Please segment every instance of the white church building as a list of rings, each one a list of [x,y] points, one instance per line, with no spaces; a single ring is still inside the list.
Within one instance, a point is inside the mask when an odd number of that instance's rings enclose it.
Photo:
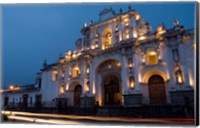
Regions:
[[[60,57],[56,63],[49,64],[45,61],[41,70],[37,75],[35,84],[27,86],[12,86],[8,89],[2,90],[3,105],[7,106],[11,105],[16,106],[22,103],[28,107],[39,105],[47,107],[55,107],[58,103],[67,106],[93,107],[94,105],[105,106],[129,106],[171,104],[183,104],[187,101],[194,104],[195,74],[195,60],[196,46],[194,40],[194,29],[185,29],[175,18],[173,28],[166,28],[164,24],[158,26],[156,31],[153,31],[150,24],[135,10],[130,7],[126,13],[121,10],[117,13],[111,8],[102,10],[99,15],[99,20],[96,22],[91,21],[89,25],[85,24],[81,30],[82,36],[75,43],[75,49],[72,51],[67,51],[65,55]]]

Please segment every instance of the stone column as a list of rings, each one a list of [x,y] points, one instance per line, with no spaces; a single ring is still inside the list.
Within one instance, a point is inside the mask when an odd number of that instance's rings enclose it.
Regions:
[[[81,84],[83,88],[82,89],[82,96],[86,95],[85,94],[85,87],[86,89],[85,85],[86,87],[85,80],[85,61],[82,60],[82,65],[80,65],[81,71]]]
[[[184,63],[183,65],[182,68],[183,66],[183,71],[182,71],[184,79],[185,84],[185,88],[190,89],[191,88],[190,85],[189,79],[188,68]]]
[[[125,94],[126,94],[128,90],[127,85],[127,63],[125,55],[125,49],[123,48],[121,52],[122,52],[122,71],[121,76],[122,78],[123,88],[122,92]]]
[[[95,70],[93,68],[93,64],[94,66],[92,59],[90,62],[90,72],[89,77],[90,83],[89,88],[90,86],[90,91],[89,95],[92,96],[93,94],[93,88],[94,84],[93,86],[94,80],[93,76],[95,75],[93,75]]]
[[[139,60],[137,59],[137,55],[138,54],[134,53],[133,58],[134,67],[134,71],[135,85],[135,90],[136,92],[140,92],[141,90],[139,85],[138,72],[139,74],[138,67],[139,69],[138,64]]]

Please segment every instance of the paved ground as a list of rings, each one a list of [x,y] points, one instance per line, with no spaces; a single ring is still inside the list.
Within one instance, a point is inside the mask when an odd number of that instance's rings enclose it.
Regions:
[[[4,123],[33,123],[52,124],[62,124],[81,125],[128,125],[145,125],[150,126],[148,125],[155,126],[153,125],[175,126],[194,126],[195,121],[194,119],[176,118],[139,118],[119,117],[110,117],[90,116],[83,116],[71,115],[51,114],[35,113],[25,112],[5,111],[0,112],[5,115],[7,115],[8,119],[8,121],[4,121]]]

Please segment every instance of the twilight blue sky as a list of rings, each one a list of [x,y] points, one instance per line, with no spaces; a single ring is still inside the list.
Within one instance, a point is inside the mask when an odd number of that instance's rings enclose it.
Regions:
[[[103,9],[112,7],[117,14],[120,8],[122,8],[124,12],[128,10],[128,6],[129,4],[145,19],[152,25],[153,30],[155,30],[157,26],[164,22],[167,28],[173,27],[173,21],[175,17],[180,20],[180,24],[184,25],[186,29],[190,28],[194,28],[194,18],[195,4],[194,2],[186,3],[175,3],[177,2],[169,3],[146,3],[144,2],[140,3],[120,3],[98,4],[93,3],[75,4],[32,4],[2,5],[2,14],[3,49],[3,86],[6,87],[12,84],[23,85],[30,84],[35,82],[35,74],[41,69],[43,61],[46,57],[48,63],[52,63],[56,62],[61,52],[63,56],[67,50],[72,50],[75,46],[75,42],[81,35],[80,30],[85,22],[89,23],[91,19],[94,21],[98,21],[99,17],[99,12]]]

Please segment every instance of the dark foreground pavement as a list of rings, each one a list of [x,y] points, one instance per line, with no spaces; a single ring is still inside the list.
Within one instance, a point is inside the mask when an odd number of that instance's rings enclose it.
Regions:
[[[94,116],[86,116],[68,115],[54,114],[34,113],[26,112],[6,111],[2,111],[0,112],[4,115],[5,119],[3,122],[4,123],[36,123],[41,124],[39,123],[46,124],[56,124],[85,125],[132,125],[144,125],[148,126],[150,125],[155,126],[153,125],[174,126],[195,126],[195,119],[189,118],[140,118],[120,117],[114,117]]]

